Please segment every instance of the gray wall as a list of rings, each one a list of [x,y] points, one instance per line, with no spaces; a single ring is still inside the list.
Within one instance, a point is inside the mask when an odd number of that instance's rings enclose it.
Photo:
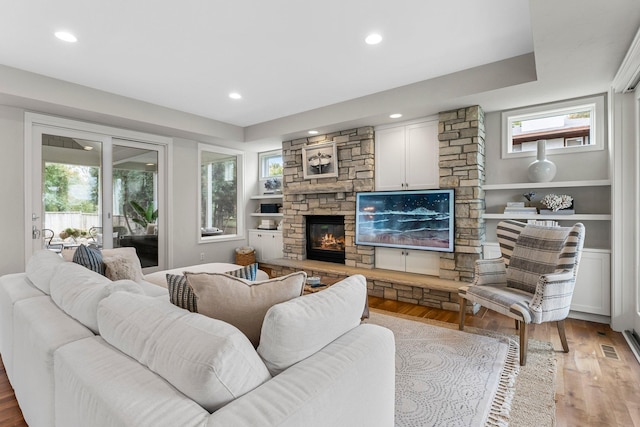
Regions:
[[[528,165],[536,159],[534,151],[530,157],[503,159],[501,155],[501,112],[485,113],[486,184],[528,183],[527,171]],[[610,178],[610,153],[607,128],[605,131],[605,150],[592,151],[581,153],[548,154],[547,158],[556,164],[557,172],[553,181],[605,180]],[[550,193],[561,194],[568,194],[574,197],[574,204],[577,213],[588,213],[609,214],[612,210],[612,196],[610,186],[555,188],[536,189],[535,183],[531,183],[531,190],[536,192],[535,200],[538,204],[543,196]],[[611,249],[611,221],[583,221],[587,229],[585,247],[603,249]],[[485,192],[486,213],[502,213],[507,201],[526,201],[522,195],[527,190],[494,190]],[[496,242],[495,228],[498,220],[487,220],[486,242]],[[571,225],[570,221],[563,221],[561,225]]]
[[[534,152],[531,157],[523,157],[508,159],[501,159],[501,112],[494,112],[485,114],[486,148],[486,184],[495,184],[528,182],[527,173],[527,166],[536,159]],[[559,154],[547,152],[547,158],[555,163],[557,167],[557,171],[554,181],[596,180],[609,179],[609,152],[607,143],[604,150],[581,153],[573,153]],[[605,140],[608,133],[605,128]]]
[[[24,135],[24,112],[20,109],[7,107],[0,105],[0,202],[1,206],[0,213],[0,234],[2,238],[0,248],[0,274],[14,273],[24,271],[24,171],[24,149],[23,145]]]

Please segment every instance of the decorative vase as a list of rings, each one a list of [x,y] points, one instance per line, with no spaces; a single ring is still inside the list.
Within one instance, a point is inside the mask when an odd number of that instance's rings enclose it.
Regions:
[[[556,171],[556,165],[546,158],[546,140],[537,140],[537,159],[528,166],[528,177],[531,182],[550,182],[555,177]]]

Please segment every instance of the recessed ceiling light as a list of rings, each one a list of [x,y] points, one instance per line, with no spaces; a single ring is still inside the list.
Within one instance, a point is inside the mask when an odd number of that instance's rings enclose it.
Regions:
[[[389,116],[390,118],[394,119],[402,117],[402,114],[398,113],[394,113]]]
[[[240,94],[236,92],[233,92],[229,94],[229,97],[232,99],[240,99],[242,98],[241,94]]]
[[[308,133],[312,135],[315,135],[319,133],[319,131],[315,130],[309,130]]]
[[[53,34],[59,39],[68,42],[72,43],[77,42],[77,38],[72,34],[68,32],[64,31],[59,31]]]
[[[155,163],[146,163],[146,166],[155,166]]]
[[[381,35],[376,33],[372,33],[365,38],[365,42],[370,45],[374,45],[379,43],[382,41],[382,37]]]
[[[89,151],[93,150],[93,147],[88,145],[86,146],[84,146],[83,149],[87,151]]]

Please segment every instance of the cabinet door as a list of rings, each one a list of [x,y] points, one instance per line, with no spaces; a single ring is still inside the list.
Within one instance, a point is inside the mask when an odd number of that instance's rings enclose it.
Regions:
[[[250,230],[248,233],[248,242],[249,246],[253,247],[255,251],[256,255],[256,261],[263,261],[261,257],[263,252],[262,245],[263,247],[262,240],[262,236],[260,232],[255,230]]]
[[[263,235],[264,250],[263,251],[263,261],[272,259],[283,258],[283,238],[281,232],[272,232]]]
[[[417,250],[405,250],[405,272],[416,273],[427,275],[439,276],[440,270],[440,253],[438,252],[423,251]]]
[[[400,249],[381,247],[375,247],[375,267],[377,268],[398,271],[405,271],[405,258],[403,254],[404,250]]]
[[[428,122],[422,123],[407,126],[406,133],[406,149],[405,153],[406,169],[406,184],[405,189],[409,190],[416,189],[424,189],[439,188],[439,157],[438,124],[437,120]]]
[[[405,176],[405,127],[392,128],[376,131],[375,138],[375,188],[377,191],[400,190],[404,190]]]
[[[582,254],[571,305],[571,310],[608,316],[611,312],[610,305],[610,296],[611,292],[610,279],[610,253],[607,251],[600,251],[585,249]]]

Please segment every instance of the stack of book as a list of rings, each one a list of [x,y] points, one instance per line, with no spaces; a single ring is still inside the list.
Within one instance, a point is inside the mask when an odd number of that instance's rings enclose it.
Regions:
[[[540,220],[528,219],[527,223],[535,225],[551,227],[558,227],[559,225],[557,221],[551,220]]]
[[[537,208],[533,207],[526,207],[524,202],[507,202],[507,205],[504,210],[504,214],[537,214]]]

